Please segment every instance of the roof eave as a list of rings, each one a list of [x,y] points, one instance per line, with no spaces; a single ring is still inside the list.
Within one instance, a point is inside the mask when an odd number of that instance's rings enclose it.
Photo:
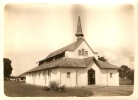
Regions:
[[[120,69],[118,68],[105,68],[99,67],[102,69]]]
[[[98,52],[94,52],[92,48],[90,46],[85,39],[83,39],[84,41],[94,54],[98,54]]]
[[[75,66],[61,66],[58,68],[88,68],[85,66],[81,67]]]
[[[38,70],[28,72],[25,74],[30,73],[40,71],[48,69],[57,68],[60,66],[53,66],[55,67],[46,68]]]

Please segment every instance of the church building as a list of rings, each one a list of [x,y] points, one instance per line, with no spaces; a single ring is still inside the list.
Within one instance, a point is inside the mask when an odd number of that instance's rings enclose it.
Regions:
[[[26,72],[26,83],[31,84],[46,86],[48,86],[50,81],[57,81],[60,85],[65,83],[66,87],[76,87],[76,86],[80,87],[90,85],[100,85],[115,86],[119,86],[119,78],[118,67],[109,63],[105,61],[102,61],[98,59],[97,52],[93,51],[93,50],[89,45],[84,38],[84,34],[82,32],[81,22],[80,17],[78,17],[77,30],[76,34],[75,35],[77,38],[78,39],[74,42],[51,53],[45,58],[39,61],[38,62],[38,66]]]

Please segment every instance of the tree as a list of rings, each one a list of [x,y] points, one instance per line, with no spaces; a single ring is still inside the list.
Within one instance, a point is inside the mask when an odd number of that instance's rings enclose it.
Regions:
[[[124,80],[124,77],[128,77],[128,73],[132,70],[129,68],[127,67],[129,66],[123,65],[122,65],[118,71],[119,73],[119,77],[122,77]]]
[[[132,82],[134,85],[134,70],[131,70],[130,75],[129,73],[129,78]]]
[[[106,61],[109,60],[104,57],[103,56],[101,57],[98,56],[98,60],[100,60],[106,62],[108,62]]]
[[[11,63],[12,61],[10,59],[6,58],[3,59],[4,67],[4,78],[9,78],[12,73],[13,67],[12,69]]]
[[[129,66],[123,65],[122,65],[118,71],[119,73],[119,77],[122,77],[124,80],[125,77],[131,80],[134,85],[134,70],[132,70],[129,68],[127,67]]]

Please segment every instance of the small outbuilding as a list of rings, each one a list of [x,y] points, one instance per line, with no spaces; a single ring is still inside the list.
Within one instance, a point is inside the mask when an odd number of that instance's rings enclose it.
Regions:
[[[16,77],[16,81],[21,81],[25,82],[26,80],[26,74],[24,73],[22,74],[20,74],[20,75]]]

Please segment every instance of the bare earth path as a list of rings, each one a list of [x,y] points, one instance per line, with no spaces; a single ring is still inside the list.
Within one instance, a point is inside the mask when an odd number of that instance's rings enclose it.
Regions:
[[[85,87],[91,89],[93,93],[93,96],[130,96],[133,92],[133,85],[127,85],[113,86],[92,86],[94,85],[91,86]]]

